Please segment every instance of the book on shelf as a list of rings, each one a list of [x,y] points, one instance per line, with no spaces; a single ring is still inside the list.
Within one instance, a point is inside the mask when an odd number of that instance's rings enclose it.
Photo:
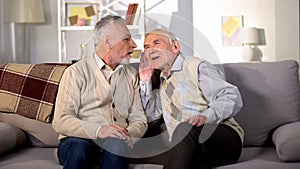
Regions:
[[[128,25],[132,25],[135,19],[134,19],[135,17],[136,11],[137,13],[138,3],[130,3],[128,6],[128,8],[126,14],[126,24]]]
[[[139,25],[140,18],[142,15],[142,10],[140,6],[139,5],[135,14],[135,16],[133,20],[133,25]]]

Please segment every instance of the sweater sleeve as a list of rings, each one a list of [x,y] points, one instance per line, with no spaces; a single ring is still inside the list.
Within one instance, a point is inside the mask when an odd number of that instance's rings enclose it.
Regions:
[[[70,136],[83,138],[94,139],[96,138],[96,132],[100,125],[101,124],[88,121],[81,120],[78,116],[78,112],[80,105],[80,90],[81,86],[80,81],[80,75],[72,65],[64,73],[60,83],[56,100],[55,111],[53,120],[52,125],[56,132],[65,136]]]

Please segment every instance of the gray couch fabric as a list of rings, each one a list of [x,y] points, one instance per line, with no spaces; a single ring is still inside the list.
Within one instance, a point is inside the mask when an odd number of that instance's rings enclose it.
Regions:
[[[25,132],[18,128],[9,124],[0,122],[0,136],[1,134],[0,141],[0,154],[3,154],[11,149],[16,148],[26,143],[26,136]]]
[[[296,61],[282,61],[280,62],[270,63],[266,62],[262,63],[253,63],[225,64],[222,65],[225,71],[227,81],[237,85],[240,90],[243,99],[244,105],[242,109],[235,118],[243,128],[245,131],[245,135],[244,146],[257,146],[266,145],[270,135],[273,130],[283,124],[300,120],[300,97],[299,86],[298,65]]]
[[[218,66],[224,69],[225,74],[228,81],[238,86],[241,92],[243,98],[244,104],[243,110],[235,117],[245,131],[245,139],[244,146],[241,157],[238,163],[226,166],[217,167],[217,169],[300,169],[300,145],[299,141],[300,135],[300,97],[299,76],[298,72],[299,68],[297,61],[288,60],[288,61],[254,63],[237,63],[219,64]],[[56,157],[57,133],[54,132],[51,125],[22,117],[18,115],[0,112],[0,121],[21,129],[27,134],[28,142],[23,148],[15,149],[0,155],[0,169],[38,169],[40,168],[59,169],[63,168],[58,163]],[[167,158],[162,155],[159,156],[133,160],[130,169],[162,169],[161,163]],[[138,64],[133,64],[136,68]]]

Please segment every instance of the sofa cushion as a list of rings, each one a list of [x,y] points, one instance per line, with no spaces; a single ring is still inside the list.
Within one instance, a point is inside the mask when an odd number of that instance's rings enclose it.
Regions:
[[[20,150],[5,154],[5,156],[0,157],[0,168],[3,169],[62,169],[63,167],[57,160],[56,148],[49,148],[29,147],[25,147],[21,149]]]
[[[276,147],[276,151],[279,158],[284,161],[300,161],[300,135],[300,122],[293,122],[295,123],[290,123],[282,126],[275,130],[273,134],[273,141]]]
[[[52,117],[53,105],[54,105],[58,87],[59,82],[64,71],[67,66],[46,64],[0,64],[0,98],[1,102],[0,107],[0,111],[16,113],[21,115],[32,119],[36,119],[45,122],[51,122]]]
[[[52,127],[51,123],[47,123],[41,122],[37,120],[27,118],[23,116],[16,114],[0,112],[0,122],[4,122],[11,125],[19,128],[26,132],[27,136],[28,134],[29,141],[32,146],[41,147],[57,147],[58,143],[58,133],[56,133]]]
[[[291,60],[287,60],[285,61],[253,63],[238,63],[240,64],[233,63],[223,64],[224,69],[227,81],[238,86],[241,93],[244,105],[241,111],[235,117],[236,121],[241,125],[245,132],[244,146],[265,145],[271,138],[272,131],[283,124],[300,120],[300,92],[298,71],[299,67],[298,62]]]
[[[4,123],[0,122],[0,154],[1,154],[10,150],[14,148],[23,145],[25,142],[26,144],[26,134],[20,129],[6,123]]]

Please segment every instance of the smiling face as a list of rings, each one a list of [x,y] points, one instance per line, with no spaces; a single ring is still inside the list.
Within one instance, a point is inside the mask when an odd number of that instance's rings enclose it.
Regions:
[[[171,68],[173,63],[177,56],[179,52],[179,42],[175,39],[172,43],[166,35],[159,33],[148,33],[145,39],[144,46],[144,54],[143,54],[145,58],[149,63],[149,67],[156,69],[159,69],[165,71],[169,71]]]
[[[133,52],[134,48],[137,48],[136,43],[132,40],[131,35],[126,25],[121,22],[114,22],[109,28],[103,42],[105,47],[106,47],[107,51],[103,57],[103,61],[112,68],[114,69],[117,65],[122,64],[128,64],[130,60],[130,56]]]

